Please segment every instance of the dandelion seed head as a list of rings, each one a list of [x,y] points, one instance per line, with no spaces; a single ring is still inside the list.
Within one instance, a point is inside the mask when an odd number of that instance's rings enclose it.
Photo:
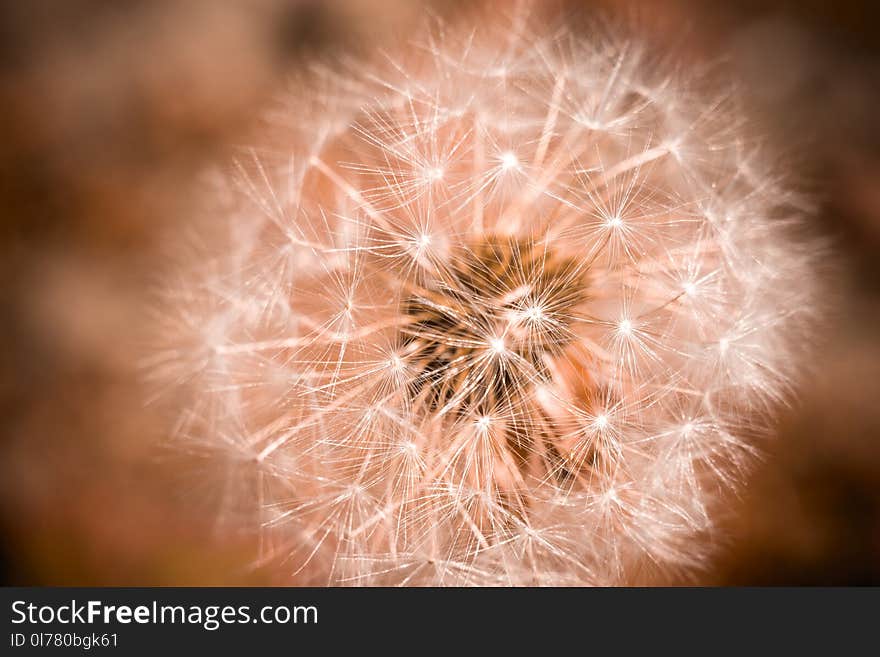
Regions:
[[[176,436],[190,447],[206,448],[229,466],[230,490],[250,490],[252,525],[263,533],[261,562],[276,560],[297,583],[377,585],[635,584],[700,565],[716,532],[713,520],[722,490],[740,486],[779,406],[791,397],[818,305],[813,270],[821,249],[799,233],[804,204],[749,135],[736,96],[722,82],[673,64],[634,39],[533,29],[515,19],[499,28],[428,30],[416,45],[379,61],[316,68],[267,118],[268,143],[238,155],[233,174],[219,178],[203,246],[168,287],[154,376],[166,389],[185,390]]]

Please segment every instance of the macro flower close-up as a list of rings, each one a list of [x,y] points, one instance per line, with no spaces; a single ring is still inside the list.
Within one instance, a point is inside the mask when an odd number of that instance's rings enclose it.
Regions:
[[[810,349],[818,298],[814,267],[824,248],[803,236],[802,218],[810,207],[747,121],[735,87],[712,69],[681,65],[632,36],[598,23],[589,36],[533,27],[522,9],[473,30],[439,22],[375,61],[311,66],[296,97],[282,97],[265,118],[266,139],[238,153],[229,169],[215,175],[199,248],[182,248],[185,265],[166,287],[161,325],[167,348],[150,361],[161,388],[188,392],[174,435],[184,449],[204,449],[218,461],[239,509],[267,536],[260,559],[280,558],[295,581],[322,584],[547,585],[640,583],[698,567],[713,543],[717,506],[740,485]]]
[[[880,583],[880,358],[876,338],[880,324],[880,154],[877,11],[857,0],[717,3],[694,0],[515,0],[500,2],[445,0],[277,0],[114,3],[41,0],[0,8],[0,80],[4,225],[1,260],[3,438],[0,443],[0,572],[12,586],[285,587],[288,597],[346,588],[722,587],[764,585],[858,585]]]

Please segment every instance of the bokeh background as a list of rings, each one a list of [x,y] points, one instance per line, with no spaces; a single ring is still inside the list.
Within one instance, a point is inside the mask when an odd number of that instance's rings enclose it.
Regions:
[[[197,491],[199,470],[161,447],[168,420],[146,403],[141,363],[154,285],[166,265],[162,253],[170,234],[184,233],[198,201],[199,179],[206,167],[246,141],[267,102],[287,87],[291,74],[315,55],[368,52],[405,36],[427,11],[453,18],[475,2],[404,0],[249,0],[238,2],[147,0],[35,0],[0,3],[0,577],[6,585],[224,585],[277,583],[277,569],[250,566],[254,537],[221,525]],[[767,132],[793,156],[819,206],[814,228],[829,237],[834,255],[827,268],[828,325],[800,403],[784,414],[762,466],[724,520],[729,537],[715,560],[689,584],[880,584],[880,99],[880,10],[867,0],[745,0],[734,3],[675,0],[573,2],[533,0],[533,10],[546,19],[612,13],[649,26],[656,38],[699,58],[725,56]]]

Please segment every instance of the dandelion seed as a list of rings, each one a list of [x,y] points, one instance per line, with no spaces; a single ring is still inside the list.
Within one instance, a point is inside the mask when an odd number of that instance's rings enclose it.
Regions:
[[[432,182],[436,182],[442,180],[444,176],[444,169],[441,167],[430,167],[425,172],[425,177],[427,181]]]
[[[620,229],[623,225],[623,219],[619,215],[615,215],[610,217],[606,220],[606,224],[609,228],[614,229]]]
[[[502,170],[506,171],[518,168],[519,166],[519,160],[516,154],[511,151],[506,151],[500,157],[500,166]]]
[[[537,324],[540,324],[545,318],[544,310],[539,306],[535,305],[527,308],[524,313],[525,318],[530,322]]]
[[[489,341],[489,345],[492,352],[496,355],[500,356],[506,353],[507,350],[505,341],[503,337],[492,337]]]

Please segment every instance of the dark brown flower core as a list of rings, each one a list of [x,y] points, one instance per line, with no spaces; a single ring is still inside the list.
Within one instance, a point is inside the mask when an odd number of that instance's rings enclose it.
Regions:
[[[491,413],[494,409],[513,410],[532,383],[549,379],[545,356],[559,354],[573,338],[571,324],[575,309],[588,298],[588,279],[584,265],[569,257],[562,257],[540,242],[496,236],[486,236],[455,251],[439,275],[405,300],[404,312],[418,319],[403,330],[403,345],[416,371],[412,392],[418,397],[425,396],[430,408],[436,411],[476,414]]]

